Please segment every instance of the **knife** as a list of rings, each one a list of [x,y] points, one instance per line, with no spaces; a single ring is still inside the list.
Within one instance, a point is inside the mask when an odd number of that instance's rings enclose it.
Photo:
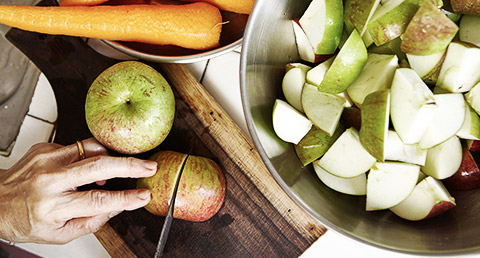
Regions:
[[[159,239],[154,257],[157,258],[162,256],[166,243],[169,233],[172,221],[173,221],[173,217],[175,201],[178,188],[179,184],[185,165],[190,154],[187,154],[187,156],[182,164],[176,181],[174,187],[172,195],[169,201],[169,204],[167,213],[161,232]]]

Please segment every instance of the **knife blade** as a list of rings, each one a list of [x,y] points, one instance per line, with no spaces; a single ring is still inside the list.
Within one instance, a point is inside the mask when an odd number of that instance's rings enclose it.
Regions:
[[[157,258],[162,257],[163,253],[167,240],[170,230],[171,224],[173,220],[173,216],[176,196],[180,180],[186,163],[190,155],[190,153],[189,153],[182,164],[176,181],[174,187],[172,195],[169,201],[169,204],[167,213],[161,232],[154,257]]]

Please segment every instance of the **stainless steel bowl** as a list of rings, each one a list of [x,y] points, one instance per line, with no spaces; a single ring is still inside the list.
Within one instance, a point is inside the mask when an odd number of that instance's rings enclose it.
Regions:
[[[472,252],[480,247],[480,190],[458,192],[450,191],[457,201],[457,207],[437,217],[417,222],[406,221],[387,211],[365,212],[365,197],[350,196],[336,192],[326,187],[317,177],[311,166],[302,167],[291,145],[282,142],[274,133],[271,120],[273,104],[276,98],[282,98],[281,83],[285,70],[285,64],[300,61],[297,53],[291,19],[301,17],[311,0],[258,0],[248,22],[243,41],[240,73],[242,98],[248,126],[254,142],[272,175],[289,196],[312,216],[322,222],[328,227],[352,238],[371,245],[401,252],[429,254],[460,253]]]

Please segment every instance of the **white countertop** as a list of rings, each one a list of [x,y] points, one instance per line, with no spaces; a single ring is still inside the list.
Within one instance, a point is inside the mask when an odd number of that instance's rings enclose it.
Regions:
[[[249,134],[247,129],[240,96],[239,77],[240,51],[235,51],[210,60],[187,65],[190,70],[246,134]],[[301,257],[367,257],[371,258],[382,257],[430,257],[425,255],[419,256],[394,252],[374,247],[349,238],[333,230],[329,230],[318,239]],[[17,246],[43,257],[110,257],[92,233],[64,245],[17,244]],[[40,115],[36,114],[31,117],[49,117],[49,121],[41,119],[40,123],[47,123],[45,126],[36,124],[31,125],[26,122],[20,132],[33,128],[45,128],[41,130],[43,136],[31,139],[24,135],[24,141],[19,141],[16,146],[19,158],[32,144],[41,141],[46,141],[52,129],[48,124],[50,120],[56,118],[56,107],[51,89],[46,80],[42,78],[39,82],[39,88],[41,92],[35,94],[32,105],[40,103],[53,103],[49,105],[43,105],[46,110]],[[479,256],[480,252],[463,256],[468,257]],[[95,41],[90,43],[95,46]],[[35,108],[36,113],[40,108]]]

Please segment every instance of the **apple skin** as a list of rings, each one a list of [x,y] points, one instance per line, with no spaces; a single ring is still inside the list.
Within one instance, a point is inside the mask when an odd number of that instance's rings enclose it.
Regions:
[[[469,146],[469,150],[473,152],[479,152],[480,150],[480,140],[472,140],[471,142],[470,140]]]
[[[451,0],[450,3],[454,12],[457,13],[461,14],[480,15],[480,2],[475,0]]]
[[[428,219],[434,217],[435,217],[456,206],[453,202],[447,201],[441,201],[441,202],[433,206],[430,212],[424,219]]]
[[[172,151],[161,151],[152,157],[158,164],[157,173],[153,176],[148,178],[138,179],[137,188],[145,188],[150,190],[152,194],[152,200],[145,207],[151,214],[162,216],[166,216],[168,209],[168,203],[173,190],[175,179],[181,168],[182,163],[186,158],[184,170],[181,175],[176,196],[173,218],[196,222],[206,221],[215,215],[219,210],[224,202],[226,190],[226,181],[225,176],[221,168],[212,160],[204,157],[188,155]]]
[[[444,185],[449,189],[458,190],[468,190],[475,189],[480,187],[480,170],[468,148],[464,147],[463,150],[463,154],[462,161],[460,167],[455,174],[450,177],[443,180]]]
[[[123,61],[108,68],[97,77],[88,90],[85,106],[85,116],[88,127],[93,136],[101,143],[110,149],[123,154],[134,154],[149,151],[162,143],[169,133],[173,125],[175,110],[175,99],[171,87],[161,74],[148,65],[135,61]]]

